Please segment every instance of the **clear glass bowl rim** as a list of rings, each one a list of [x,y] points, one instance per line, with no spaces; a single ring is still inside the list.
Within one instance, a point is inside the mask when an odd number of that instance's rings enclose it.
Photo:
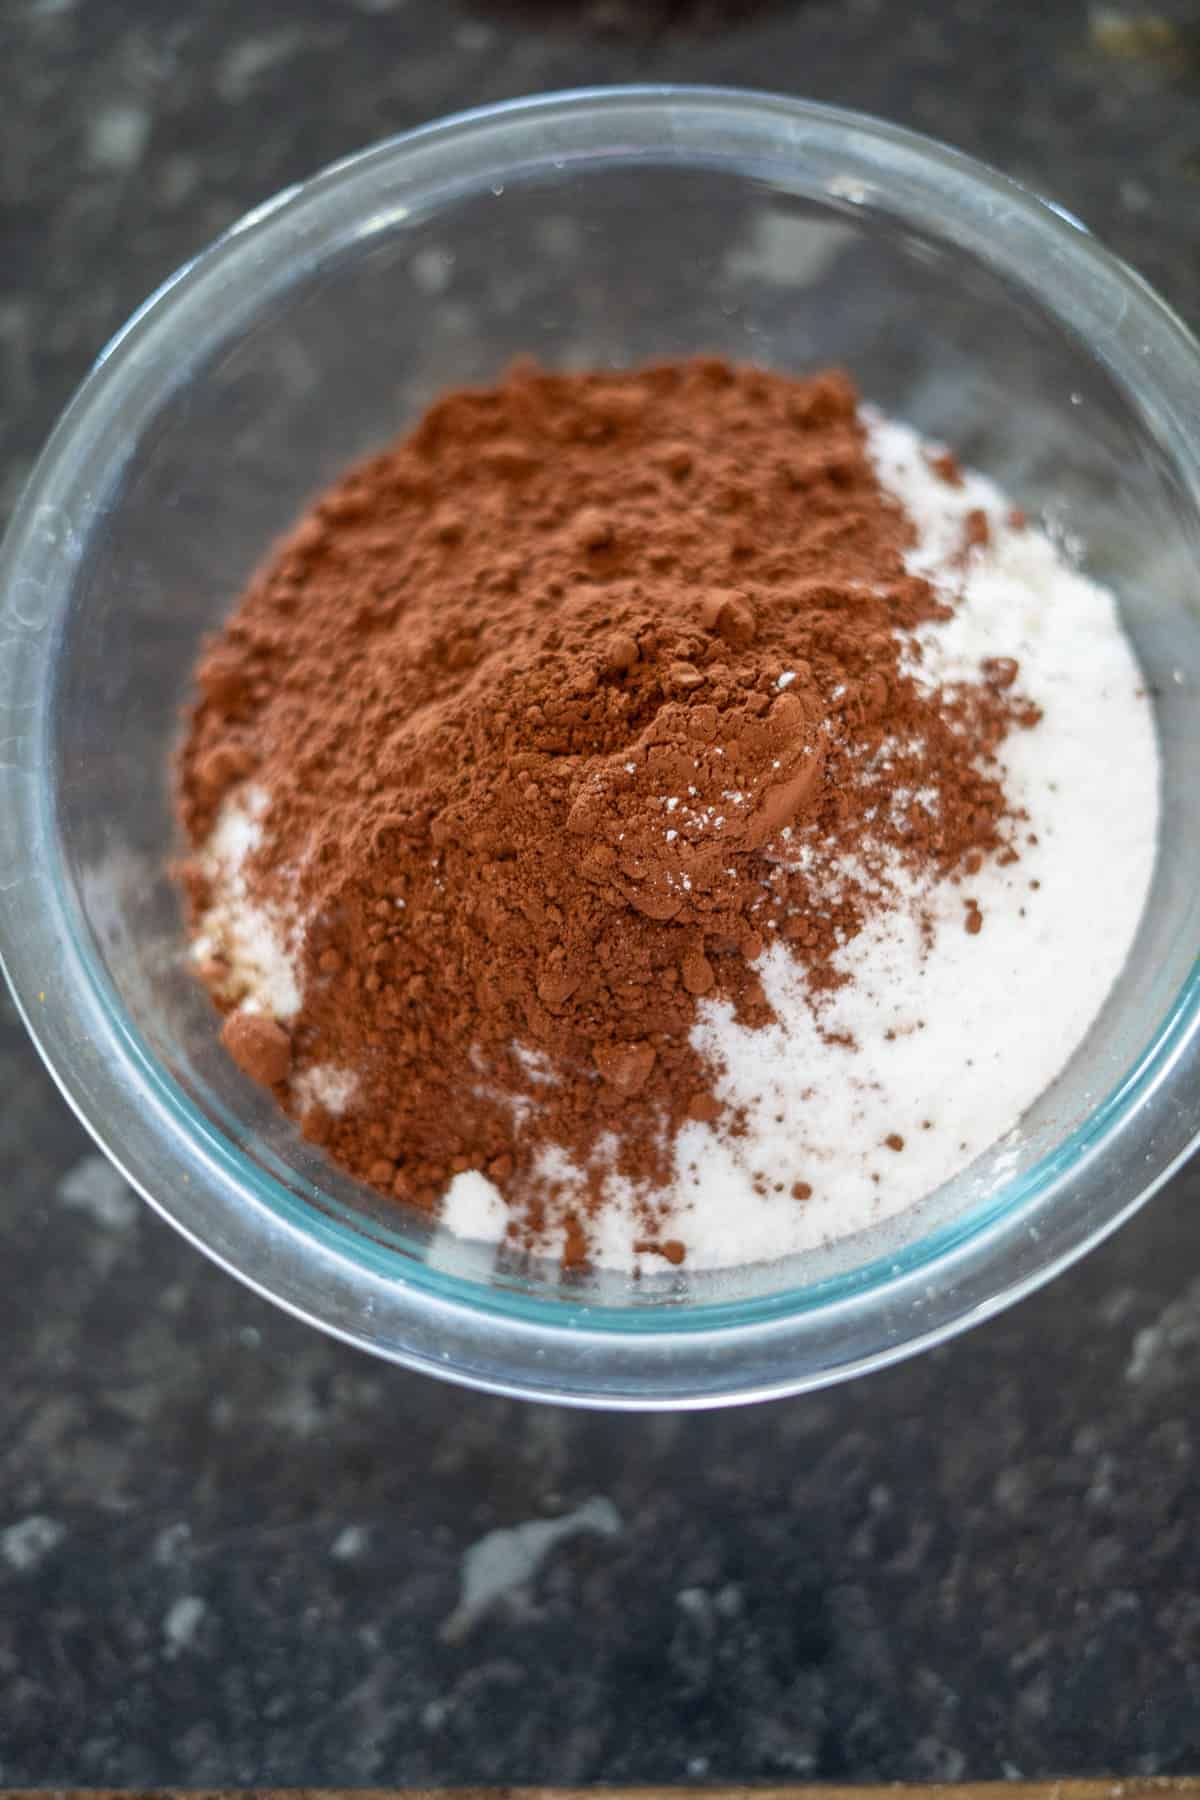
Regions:
[[[455,115],[375,145],[264,202],[165,282],[106,347],[50,439],[14,515],[0,558],[0,950],[17,1007],[61,1092],[102,1149],[156,1210],[229,1272],[305,1321],[390,1360],[500,1394],[622,1409],[697,1407],[801,1392],[892,1362],[988,1316],[1051,1278],[1129,1217],[1186,1158],[1200,1137],[1200,971],[1195,969],[1135,1066],[1069,1138],[987,1205],[885,1259],[818,1286],[726,1305],[629,1311],[499,1293],[422,1267],[397,1280],[394,1262],[367,1239],[306,1208],[210,1125],[142,1044],[76,920],[53,820],[48,737],[54,662],[70,587],[63,571],[84,552],[71,520],[108,442],[153,410],[185,327],[197,327],[218,298],[250,304],[263,279],[353,229],[366,195],[408,179],[426,203],[533,164],[611,156],[617,140],[660,159],[705,164],[704,141],[730,146],[713,165],[736,169],[735,145],[768,142],[773,159],[804,147],[839,155],[847,174],[830,196],[851,207],[891,193],[994,266],[1047,266],[1066,278],[1053,294],[1024,272],[1023,281],[1066,326],[1083,335],[1139,405],[1200,508],[1200,345],[1155,293],[1066,212],[963,154],[870,116],[781,96],[719,87],[642,86],[587,89],[520,99]],[[1096,1176],[1105,1147],[1117,1132],[1135,1133],[1146,1175],[1134,1193],[1097,1196]],[[1009,262],[995,253],[1003,225]]]

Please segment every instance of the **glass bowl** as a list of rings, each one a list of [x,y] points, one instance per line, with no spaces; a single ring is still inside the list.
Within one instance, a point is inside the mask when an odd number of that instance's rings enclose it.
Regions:
[[[191,1240],[265,1296],[348,1341],[410,1366],[506,1393],[614,1407],[694,1406],[796,1392],[885,1363],[992,1313],[1063,1267],[1132,1212],[1185,1157],[1197,1133],[1200,886],[1200,351],[1165,306],[1066,215],[964,157],[881,122],[787,99],[715,90],[643,87],[548,96],[456,117],[371,149],[262,205],[156,293],[108,348],[56,431],[13,521],[0,574],[0,933],[12,988],[38,1046],[77,1114],[134,1185]],[[519,352],[558,366],[626,364],[703,350],[792,370],[843,363],[873,402],[953,447],[1077,543],[1088,569],[1116,590],[1156,702],[1164,775],[1162,846],[1148,911],[1124,975],[1084,1045],[1014,1134],[915,1211],[817,1254],[705,1276],[672,1271],[638,1283],[506,1264],[489,1248],[456,1241],[329,1167],[218,1047],[216,1014],[183,965],[179,907],[165,867],[175,844],[167,766],[200,637],[220,620],[273,540],[341,467],[394,435],[445,385],[487,380]]]

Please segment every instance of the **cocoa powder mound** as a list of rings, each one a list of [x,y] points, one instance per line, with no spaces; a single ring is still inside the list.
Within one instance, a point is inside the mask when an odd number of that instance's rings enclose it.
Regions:
[[[914,629],[947,613],[931,586],[904,569],[913,529],[876,479],[851,382],[835,372],[802,381],[698,358],[626,374],[551,375],[520,365],[496,389],[446,394],[401,443],[354,469],[316,503],[258,576],[203,659],[178,775],[180,820],[199,850],[228,798],[247,783],[266,794],[260,840],[243,869],[249,898],[300,926],[301,1010],[269,1032],[227,1026],[226,1041],[316,1140],[357,1177],[432,1210],[457,1172],[480,1169],[519,1206],[520,1234],[532,1245],[551,1218],[567,1225],[567,1260],[586,1257],[587,1219],[614,1167],[642,1194],[643,1246],[678,1262],[686,1247],[660,1234],[675,1131],[688,1118],[739,1130],[712,1096],[714,1073],[688,1043],[701,1000],[723,998],[750,1027],[771,1018],[753,963],[780,938],[805,965],[814,994],[840,979],[830,958],[886,898],[895,866],[932,878],[977,872],[986,856],[1016,857],[994,753],[1009,729],[1034,722],[1007,662],[952,690],[929,692],[910,675]],[[339,1113],[304,1074],[332,1067],[354,1076],[353,1095]],[[583,1200],[557,1185],[547,1150],[560,1150],[591,1183]],[[202,974],[227,1010],[241,997],[233,972],[211,956]],[[194,922],[211,899],[203,856],[184,869]],[[826,877],[849,870],[831,904]]]

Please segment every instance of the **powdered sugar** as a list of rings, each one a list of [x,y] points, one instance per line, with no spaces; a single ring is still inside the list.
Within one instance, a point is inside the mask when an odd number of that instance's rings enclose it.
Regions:
[[[692,1044],[722,1071],[713,1091],[746,1119],[744,1136],[694,1122],[675,1141],[675,1192],[660,1234],[683,1240],[690,1269],[725,1267],[814,1248],[904,1210],[948,1180],[1011,1130],[1079,1046],[1125,961],[1151,880],[1158,820],[1158,765],[1152,711],[1110,595],[1073,568],[1045,532],[1011,524],[1009,503],[993,484],[969,472],[954,486],[930,465],[927,446],[911,429],[871,414],[868,431],[881,479],[910,515],[918,532],[908,567],[937,584],[954,613],[913,633],[906,671],[931,688],[979,678],[986,659],[1015,659],[1022,693],[1044,712],[1039,726],[1010,733],[1000,753],[1008,801],[1030,818],[1018,863],[989,862],[966,881],[916,889],[897,864],[885,871],[901,898],[836,953],[847,984],[815,1003],[801,968],[781,943],[766,949],[757,966],[778,1023],[754,1030],[738,1025],[727,1003],[703,1001]],[[640,1263],[637,1196],[614,1175],[588,1247],[599,1265],[632,1271]],[[508,1215],[500,1205],[482,1205],[476,1176],[454,1182],[442,1216],[451,1231],[498,1237]],[[935,804],[931,789],[890,795],[891,808]],[[986,541],[963,553],[972,514],[984,515]],[[819,845],[795,844],[797,866],[819,865]]]
[[[443,1221],[457,1236],[489,1242],[498,1241],[503,1236],[510,1217],[510,1210],[495,1185],[478,1171],[467,1171],[455,1176],[448,1189],[443,1210]]]
[[[298,1012],[303,994],[300,974],[303,922],[277,905],[268,907],[249,898],[245,867],[248,858],[264,846],[263,819],[270,801],[265,790],[247,783],[226,799],[202,854],[201,865],[210,885],[213,900],[202,916],[189,954],[197,964],[222,964],[228,971],[218,987],[226,999],[236,1001],[236,1011],[267,1016],[285,1022]],[[318,1106],[334,1116],[345,1112],[359,1085],[355,1072],[320,1063],[292,1076],[292,1090],[303,1109]]]
[[[200,920],[190,954],[197,964],[221,962],[229,969],[220,991],[247,1010],[286,1020],[294,1016],[302,1003],[296,956],[297,921],[249,899],[244,864],[263,842],[262,818],[268,806],[268,794],[249,783],[234,792],[223,805],[201,857],[201,867],[210,885],[213,901]]]
[[[312,1065],[292,1078],[292,1089],[303,1108],[319,1106],[325,1111],[336,1116],[344,1112],[353,1100],[358,1084],[358,1076],[352,1071],[343,1069],[331,1064]]]

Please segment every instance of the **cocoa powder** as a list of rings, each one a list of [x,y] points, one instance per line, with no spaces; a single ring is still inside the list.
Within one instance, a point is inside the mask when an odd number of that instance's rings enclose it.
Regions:
[[[496,389],[446,394],[402,442],[347,473],[283,541],[203,658],[179,770],[179,815],[193,846],[204,845],[224,801],[247,782],[266,793],[261,842],[243,871],[252,900],[301,923],[302,1008],[290,1020],[246,1022],[236,971],[210,959],[203,976],[228,1019],[228,1049],[355,1176],[434,1211],[454,1174],[476,1168],[521,1204],[521,1231],[531,1244],[553,1216],[567,1226],[567,1260],[586,1257],[588,1212],[613,1166],[638,1186],[646,1248],[679,1262],[687,1248],[659,1231],[674,1133],[687,1118],[739,1130],[712,1095],[714,1072],[688,1043],[699,1003],[722,998],[751,1027],[771,1017],[753,965],[767,943],[782,940],[805,966],[814,995],[839,980],[831,956],[889,896],[889,871],[955,877],[1017,853],[993,755],[1009,729],[1034,722],[1006,660],[955,689],[929,692],[908,673],[915,628],[946,613],[933,588],[904,569],[912,527],[877,482],[851,382],[834,372],[803,381],[702,358],[625,374],[551,375],[520,365]],[[332,1067],[354,1075],[354,1094],[341,1113],[321,1104],[304,1073]],[[548,1148],[590,1176],[589,1199],[562,1197]],[[211,900],[202,856],[183,869],[195,922]],[[968,897],[965,929],[987,927]],[[848,872],[830,902],[830,869]],[[920,789],[934,804],[896,802]]]

